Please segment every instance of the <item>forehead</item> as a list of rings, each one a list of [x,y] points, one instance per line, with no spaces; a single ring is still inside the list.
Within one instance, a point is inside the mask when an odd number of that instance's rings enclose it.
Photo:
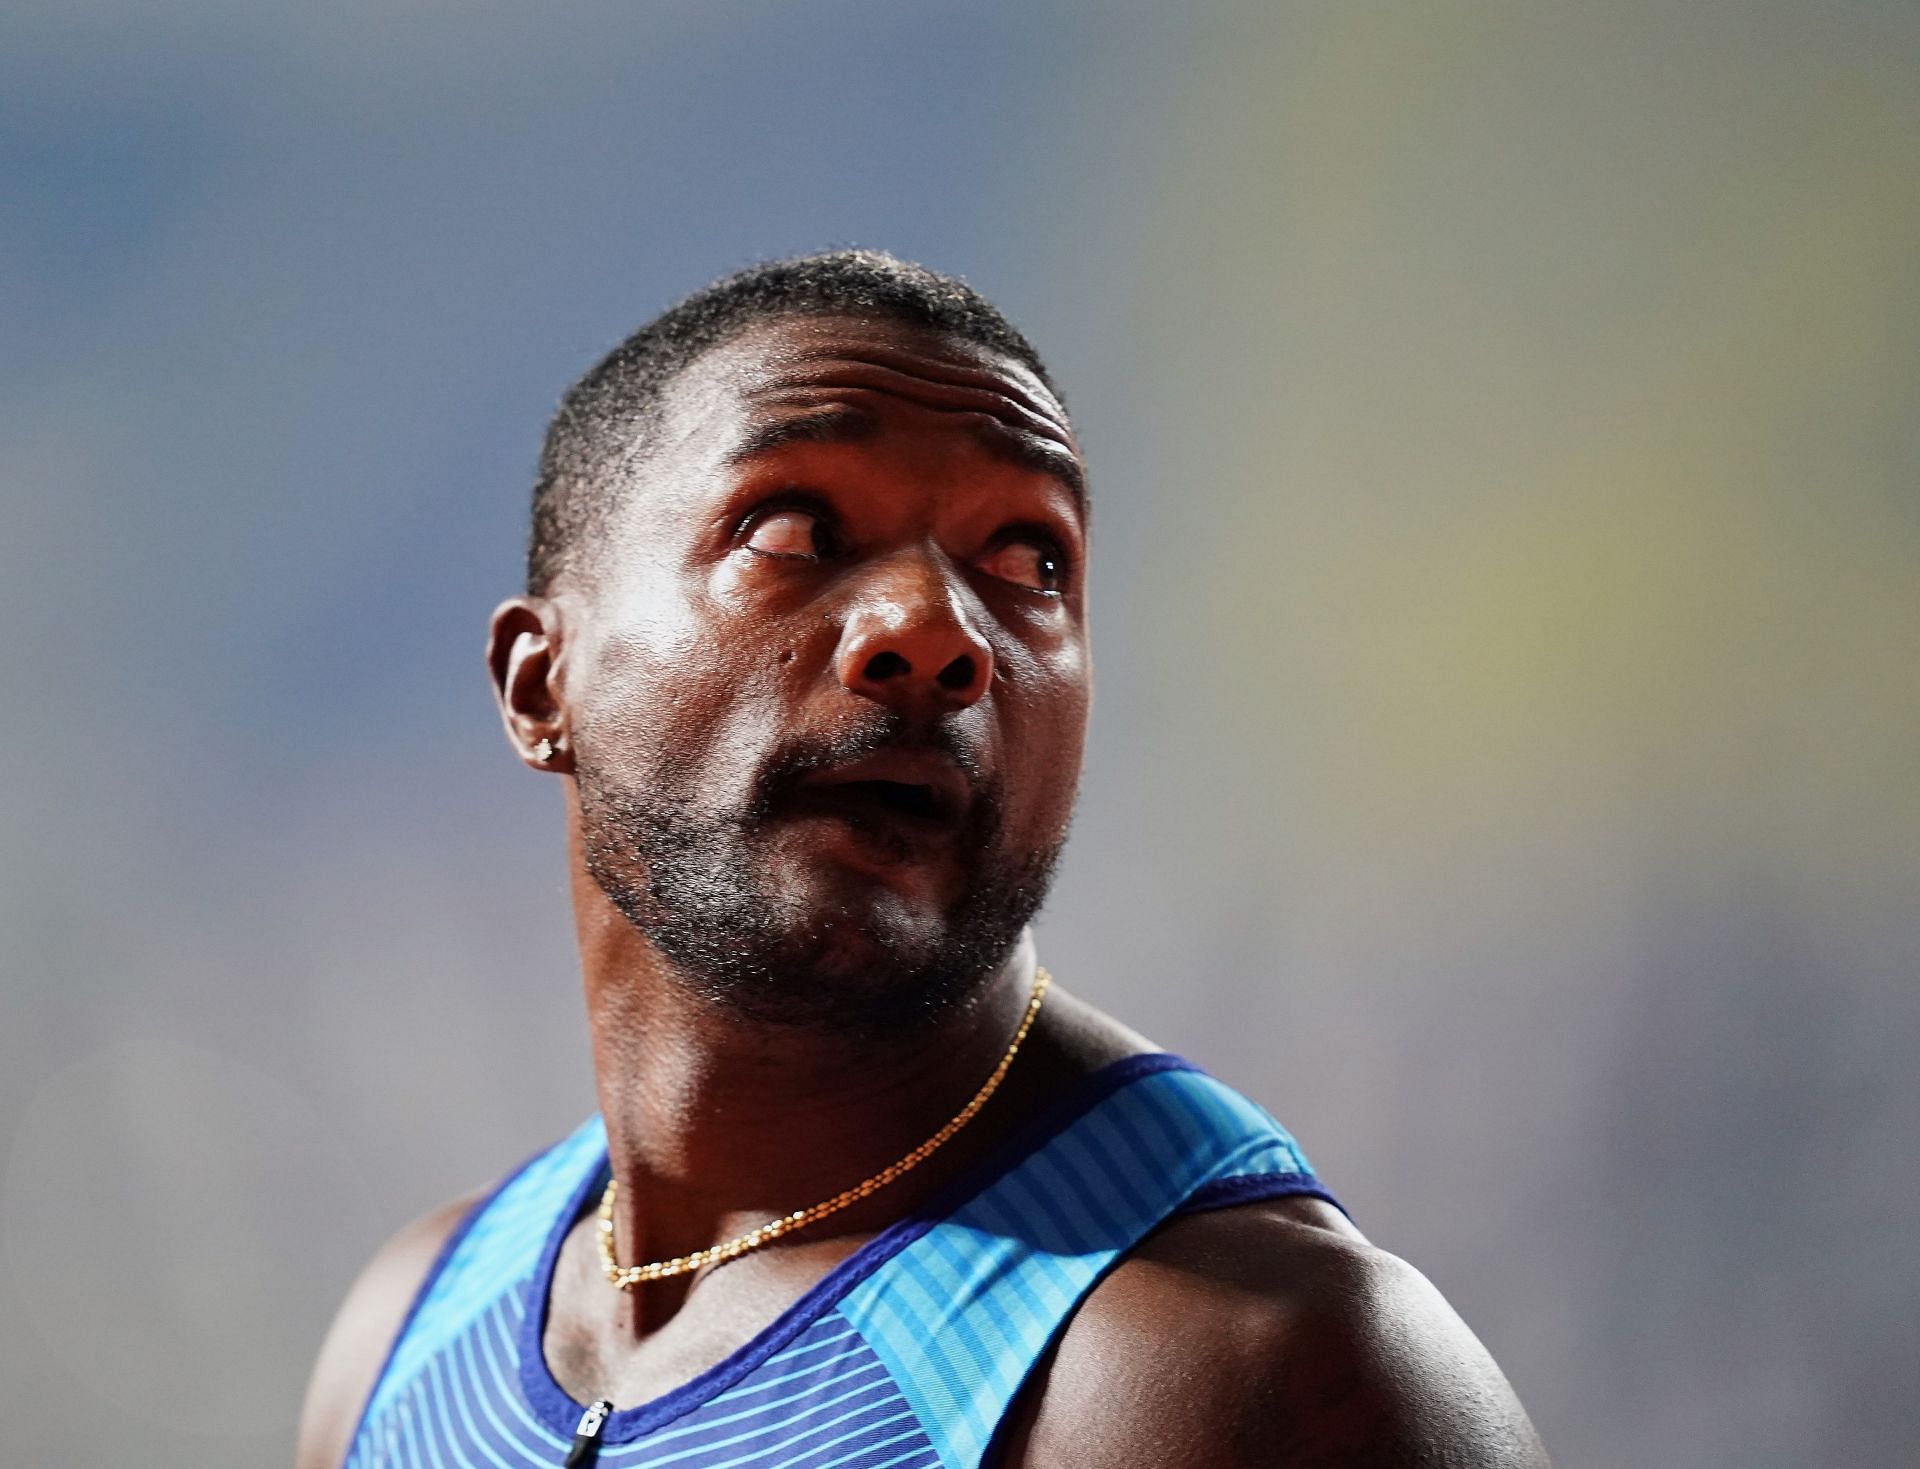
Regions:
[[[1079,497],[1084,491],[1082,458],[1063,405],[1030,367],[965,337],[892,320],[841,316],[788,316],[756,323],[702,355],[669,385],[661,398],[657,449],[681,459],[682,468],[719,468],[793,441],[855,442],[882,432],[949,431],[957,425],[991,452],[1058,478]]]

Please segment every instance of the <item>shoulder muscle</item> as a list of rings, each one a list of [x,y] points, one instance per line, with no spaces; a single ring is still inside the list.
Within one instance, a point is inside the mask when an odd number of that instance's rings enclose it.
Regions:
[[[1188,1469],[1397,1469],[1414,1465],[1456,1469],[1545,1469],[1549,1461],[1516,1396],[1480,1342],[1418,1270],[1368,1243],[1322,1204],[1278,1201],[1175,1219],[1141,1244],[1086,1300],[1039,1371],[1010,1437],[1008,1463],[1031,1469],[1149,1462]]]
[[[436,1209],[401,1230],[377,1252],[352,1285],[325,1338],[307,1390],[299,1430],[295,1469],[340,1469],[360,1415],[392,1343],[421,1284],[447,1238],[484,1193],[476,1192]]]

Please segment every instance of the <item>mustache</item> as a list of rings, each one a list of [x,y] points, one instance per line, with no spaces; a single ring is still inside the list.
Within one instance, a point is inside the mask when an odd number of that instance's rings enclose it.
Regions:
[[[801,786],[809,775],[824,767],[839,766],[890,751],[932,752],[951,759],[963,776],[977,805],[992,805],[990,783],[978,744],[951,723],[928,724],[877,709],[871,717],[833,732],[797,737],[780,745],[757,774],[747,810],[748,825],[756,825],[772,816]]]

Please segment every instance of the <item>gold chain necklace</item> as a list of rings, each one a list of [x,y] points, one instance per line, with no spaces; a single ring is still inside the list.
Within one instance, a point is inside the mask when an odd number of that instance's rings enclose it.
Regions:
[[[1046,968],[1037,968],[1027,1009],[1009,1045],[993,1072],[972,1099],[943,1127],[901,1159],[829,1200],[775,1219],[730,1240],[671,1259],[626,1267],[619,1266],[615,1253],[613,1216],[618,1182],[610,1177],[600,1201],[598,1231],[599,1250],[606,1278],[617,1289],[630,1290],[640,1283],[684,1274],[737,1257],[832,1214],[890,1184],[928,1158],[975,1117],[1001,1083],[1038,1014],[1051,978]]]

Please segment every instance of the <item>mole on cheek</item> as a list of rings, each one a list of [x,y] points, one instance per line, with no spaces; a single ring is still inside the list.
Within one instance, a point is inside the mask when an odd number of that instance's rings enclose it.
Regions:
[[[790,649],[786,649],[781,652],[779,660],[783,665],[792,662],[795,656],[794,650]]]

